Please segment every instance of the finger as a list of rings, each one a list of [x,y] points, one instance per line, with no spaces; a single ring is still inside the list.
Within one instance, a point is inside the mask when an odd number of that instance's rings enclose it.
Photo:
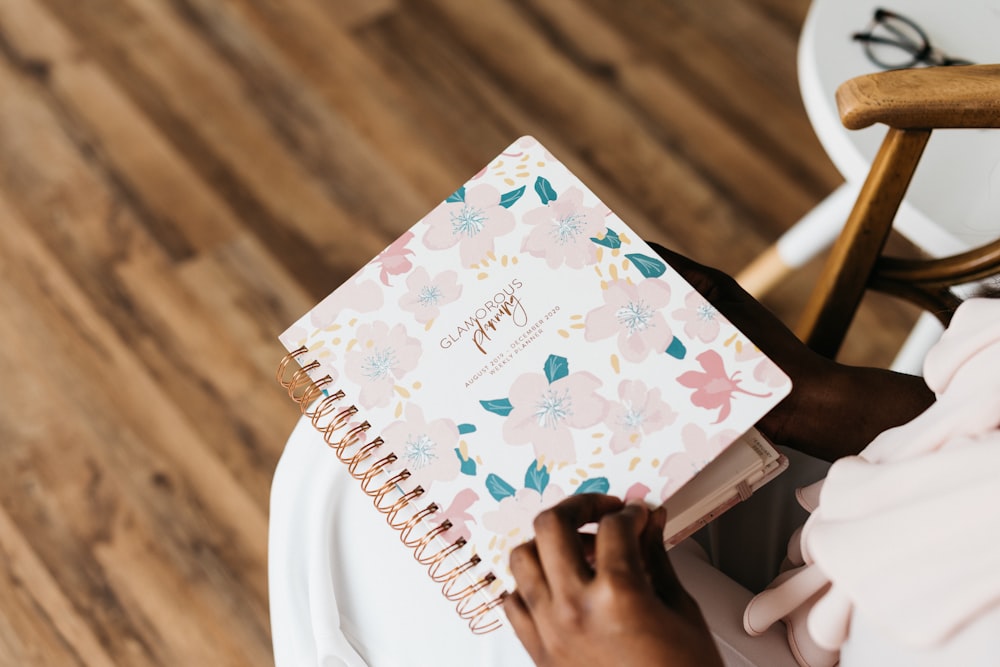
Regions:
[[[642,535],[643,551],[644,558],[654,590],[659,598],[669,606],[674,607],[678,601],[687,595],[677,577],[664,545],[663,538],[663,532],[666,521],[666,509],[662,506],[650,515]]]
[[[596,538],[596,554],[597,574],[616,572],[620,574],[624,573],[634,577],[640,576],[643,571],[643,560],[640,544],[640,538],[644,532],[649,514],[648,508],[637,504],[628,504],[619,512],[605,515],[600,522]]]
[[[525,648],[529,655],[536,664],[542,664],[545,653],[543,640],[529,609],[517,589],[514,592],[506,595],[503,604],[503,609],[513,630]]]
[[[509,559],[509,566],[519,593],[519,599],[530,609],[537,609],[550,599],[551,595],[546,580],[538,555],[535,543],[533,540],[520,545],[512,550]]]
[[[593,571],[587,561],[578,528],[586,524],[598,521],[606,514],[620,510],[624,503],[615,497],[598,494],[581,494],[572,496],[538,515],[534,521],[535,541],[544,575],[553,595],[563,595],[578,589],[593,577]]]

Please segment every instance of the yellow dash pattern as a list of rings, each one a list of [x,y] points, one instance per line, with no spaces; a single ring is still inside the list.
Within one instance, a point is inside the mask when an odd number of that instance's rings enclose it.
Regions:
[[[403,387],[395,384],[394,389],[404,398],[410,398],[410,393]]]
[[[353,327],[356,323],[357,322],[357,318],[353,318],[349,321],[349,325]]]
[[[357,339],[351,339],[353,340],[349,341],[345,349],[345,351],[349,351],[351,350],[353,346],[357,344]]]
[[[477,276],[478,280],[482,280],[487,278],[489,274],[486,272],[480,272]]]
[[[505,267],[508,265],[509,258],[505,255],[504,254],[501,258],[501,265]]]
[[[728,346],[733,343],[733,341],[737,338],[738,334],[739,333],[734,333],[731,337],[724,342],[724,346]]]
[[[570,317],[571,320],[578,320],[583,319],[583,316],[578,314],[575,314]]]
[[[412,386],[414,390],[418,390],[421,388],[422,384],[418,381],[419,382],[414,382]]]
[[[395,418],[397,418],[401,417],[403,410],[403,406],[402,402],[398,402],[395,411]]]
[[[513,186],[515,183],[514,179],[507,177],[508,178],[504,178],[504,182],[509,186]]]
[[[584,470],[582,469],[578,469],[575,471],[578,476],[585,479],[588,477],[588,473]]]
[[[557,333],[564,338],[569,338],[570,336],[569,332],[566,331],[562,329],[558,329],[560,330],[557,330]]]
[[[635,457],[630,461],[628,469],[629,471],[633,471],[641,461],[641,457]]]
[[[620,361],[616,354],[612,354],[610,359],[611,365],[615,373],[618,374],[620,373]]]
[[[618,280],[618,273],[617,266],[613,264],[609,266],[609,273],[613,281],[614,280]]]
[[[660,463],[659,459],[653,459],[651,462],[651,466],[655,468],[659,467]]]

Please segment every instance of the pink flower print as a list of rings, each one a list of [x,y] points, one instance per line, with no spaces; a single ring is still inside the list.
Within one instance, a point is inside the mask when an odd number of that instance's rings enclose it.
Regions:
[[[390,402],[396,381],[415,368],[421,354],[421,347],[418,340],[407,335],[405,328],[400,323],[391,328],[383,322],[361,325],[357,330],[357,344],[346,354],[344,366],[345,375],[361,387],[358,400],[363,408],[386,407]]]
[[[312,325],[319,329],[329,326],[335,322],[342,312],[351,311],[358,313],[372,312],[382,306],[384,300],[382,288],[373,280],[363,281],[357,281],[355,277],[327,296],[310,311],[309,315]]]
[[[789,381],[787,376],[774,362],[767,358],[763,358],[763,352],[754,345],[742,340],[738,340],[734,343],[736,351],[734,357],[739,363],[757,358],[761,358],[753,370],[753,377],[759,382],[773,388],[784,385]]]
[[[612,431],[610,446],[613,452],[618,453],[630,448],[639,447],[643,436],[659,431],[675,421],[677,414],[669,405],[662,401],[660,389],[648,390],[645,384],[640,381],[625,380],[619,384],[618,393],[621,403],[610,403],[605,423]]]
[[[731,402],[736,392],[761,398],[771,396],[770,392],[766,394],[755,394],[739,388],[739,370],[731,376],[727,376],[721,356],[713,350],[709,350],[696,357],[705,372],[691,371],[687,372],[678,377],[678,382],[684,386],[696,389],[691,398],[694,405],[708,409],[722,408],[715,423],[720,423],[728,417],[731,411]]]
[[[513,407],[504,422],[503,435],[507,443],[517,445],[531,442],[538,459],[550,464],[577,461],[571,429],[588,428],[603,421],[607,408],[607,401],[595,392],[603,383],[595,376],[585,371],[569,374],[551,383],[543,374],[525,373],[515,380],[510,390],[509,401]]]
[[[478,262],[494,249],[494,239],[510,232],[515,228],[515,216],[501,204],[501,192],[489,184],[479,184],[465,190],[463,201],[446,201],[441,203],[424,218],[428,228],[423,238],[424,245],[429,249],[438,250],[449,248],[459,244],[461,265],[467,267]]]
[[[279,340],[287,349],[292,350],[296,349],[301,346],[307,343],[309,335],[309,330],[296,324],[290,327],[279,336]]]
[[[605,217],[611,212],[605,205],[583,206],[583,193],[579,188],[573,187],[560,194],[557,199],[550,201],[544,206],[525,213],[523,218],[524,222],[534,227],[522,243],[522,250],[536,257],[544,257],[550,268],[557,268],[564,264],[577,269],[597,262],[597,246],[589,239],[601,235],[605,230]]]
[[[611,283],[603,293],[605,304],[589,312],[585,319],[585,339],[589,341],[601,340],[617,334],[619,349],[626,360],[633,362],[643,361],[651,353],[663,353],[672,341],[673,334],[661,310],[669,304],[671,292],[668,283],[655,278],[648,278],[634,285],[622,280]]]
[[[698,291],[691,291],[685,298],[685,308],[673,312],[673,318],[685,322],[684,331],[689,338],[696,338],[706,343],[712,342],[718,337],[720,330],[719,313]]]
[[[399,275],[404,274],[411,270],[412,264],[406,256],[414,253],[405,246],[415,237],[409,230],[400,237],[378,255],[373,261],[381,266],[380,279],[384,285],[389,286],[389,275]]]
[[[774,388],[781,386],[787,382],[788,378],[780,368],[770,359],[764,358],[754,367],[753,376],[757,381],[765,384],[769,387]]]
[[[436,318],[440,312],[440,306],[456,301],[462,292],[462,287],[458,283],[458,274],[454,271],[445,271],[432,278],[424,267],[418,267],[407,278],[406,283],[409,291],[400,299],[399,304],[404,310],[414,313],[418,323],[426,324]]]
[[[661,499],[665,500],[701,470],[724,449],[739,437],[739,433],[732,430],[724,430],[709,438],[703,429],[694,424],[688,424],[682,430],[680,437],[685,450],[669,455],[659,470],[659,474],[666,477],[667,481],[661,491]]]
[[[627,502],[635,500],[643,500],[650,493],[651,489],[644,484],[638,482],[634,484],[627,490],[623,499]]]
[[[430,517],[432,523],[439,525],[446,520],[451,521],[452,527],[441,536],[448,542],[453,542],[460,538],[468,540],[471,534],[470,524],[475,523],[475,517],[467,511],[480,497],[471,489],[463,489],[453,499],[448,508],[437,512]]]
[[[566,497],[566,493],[556,484],[548,484],[542,493],[530,488],[519,489],[514,495],[505,497],[500,501],[496,510],[483,513],[482,520],[485,528],[505,538],[517,538],[523,541],[529,539],[533,534],[533,520],[540,512],[558,503]]]
[[[459,436],[457,425],[451,419],[439,419],[427,422],[422,411],[417,405],[410,403],[406,408],[404,420],[395,422],[383,429],[382,434],[386,444],[399,457],[390,469],[390,474],[405,469],[411,473],[407,485],[411,488],[421,486],[428,491],[435,481],[447,481],[455,478],[460,472],[461,463],[454,451],[458,444]]]

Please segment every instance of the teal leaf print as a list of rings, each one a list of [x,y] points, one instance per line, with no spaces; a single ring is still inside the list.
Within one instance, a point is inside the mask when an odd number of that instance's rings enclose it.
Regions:
[[[525,191],[526,187],[522,185],[520,188],[506,193],[501,196],[500,205],[506,208],[510,208],[515,202],[519,200]]]
[[[508,416],[513,409],[513,407],[508,398],[500,398],[502,399],[485,400],[481,400],[480,404],[488,411],[501,416]]]
[[[537,491],[539,494],[543,493],[549,482],[550,477],[547,466],[539,466],[537,459],[529,465],[525,475],[525,487]]]
[[[474,476],[477,472],[477,465],[474,459],[470,458],[463,458],[459,448],[455,448],[454,450],[461,463],[460,472],[465,475]]]
[[[683,359],[686,355],[687,349],[681,340],[675,336],[665,351],[669,355],[677,359]]]
[[[603,238],[599,239],[592,236],[590,240],[599,245],[613,249],[620,248],[622,244],[619,235],[613,230],[608,227]]]
[[[610,487],[608,479],[605,477],[595,477],[583,481],[578,488],[574,491],[574,495],[588,493],[599,493],[606,494]]]
[[[534,188],[540,199],[542,204],[547,204],[551,201],[555,201],[558,196],[548,180],[543,177],[538,176],[534,185]]]
[[[650,278],[658,277],[664,274],[666,270],[666,265],[660,260],[642,254],[635,253],[625,255],[638,269],[645,277]]]
[[[465,186],[461,186],[451,195],[445,200],[448,203],[460,203],[465,201]]]
[[[544,366],[544,373],[550,384],[568,375],[569,374],[567,358],[555,355],[550,355],[547,359]]]
[[[516,491],[512,486],[494,473],[490,473],[485,480],[486,486],[490,494],[495,500],[500,501],[504,498],[515,495]]]
[[[472,424],[464,423],[458,425],[458,430],[459,434],[463,435],[475,432],[478,429]]]

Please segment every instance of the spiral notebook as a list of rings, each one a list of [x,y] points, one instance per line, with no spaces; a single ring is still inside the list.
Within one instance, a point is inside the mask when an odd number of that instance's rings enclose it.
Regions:
[[[414,576],[431,576],[475,633],[489,632],[503,622],[500,600],[514,585],[506,564],[509,550],[532,536],[532,521],[539,511],[574,493],[598,492],[669,505],[668,542],[675,542],[748,495],[782,469],[786,461],[751,427],[791,390],[788,377],[671,268],[571,172],[531,136],[515,142],[279,337],[289,353],[279,365],[278,379],[339,458],[415,557]]]

